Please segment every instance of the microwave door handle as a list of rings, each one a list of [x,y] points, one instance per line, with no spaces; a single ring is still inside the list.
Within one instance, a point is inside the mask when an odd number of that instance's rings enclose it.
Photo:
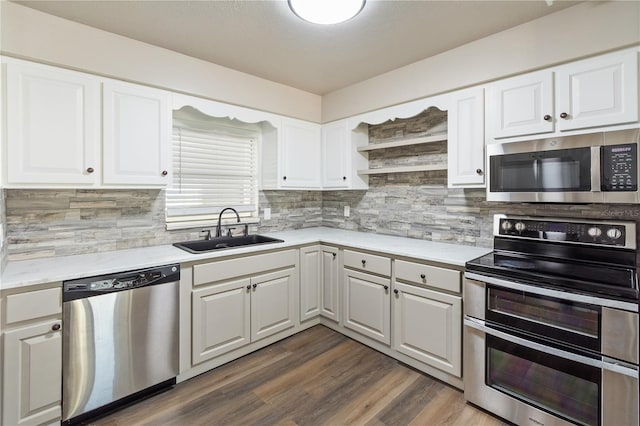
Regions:
[[[591,152],[591,192],[601,192],[601,151],[599,146],[593,146],[590,148]]]
[[[639,378],[638,367],[632,365],[620,362],[610,362],[603,360],[591,358],[552,347],[528,340],[491,328],[486,325],[485,321],[470,317],[465,317],[462,323],[466,326],[507,341],[534,350],[556,356],[565,359],[592,366],[593,367],[610,371],[619,374],[635,378]]]

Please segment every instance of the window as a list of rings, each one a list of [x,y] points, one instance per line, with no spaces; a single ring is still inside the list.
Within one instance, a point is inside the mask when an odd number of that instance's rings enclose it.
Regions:
[[[175,229],[216,225],[221,210],[226,207],[234,207],[245,221],[258,218],[258,143],[260,136],[259,126],[250,125],[234,120],[213,118],[202,114],[193,108],[186,107],[174,112],[173,131],[173,184],[166,190],[166,213],[167,229]]]

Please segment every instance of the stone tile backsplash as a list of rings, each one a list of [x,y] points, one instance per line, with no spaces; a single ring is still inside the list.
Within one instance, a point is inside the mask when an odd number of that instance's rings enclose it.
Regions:
[[[0,189],[0,224],[2,224],[2,229],[0,232],[0,275],[5,267],[8,260],[7,228],[6,225],[5,190]]]

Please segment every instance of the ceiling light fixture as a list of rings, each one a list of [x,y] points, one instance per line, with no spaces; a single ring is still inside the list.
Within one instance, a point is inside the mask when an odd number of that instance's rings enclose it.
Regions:
[[[353,18],[362,10],[365,4],[366,0],[288,0],[289,7],[297,16],[304,20],[312,23],[325,25],[341,23]]]

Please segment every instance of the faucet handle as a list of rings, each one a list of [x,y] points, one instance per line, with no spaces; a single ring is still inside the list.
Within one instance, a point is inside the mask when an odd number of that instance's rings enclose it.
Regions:
[[[234,227],[228,227],[227,230],[227,237],[231,237],[233,236],[232,234],[232,230],[237,229]]]
[[[244,225],[244,235],[245,237],[248,236],[248,226],[249,226],[246,222]]]
[[[204,239],[207,240],[211,240],[211,230],[202,230],[201,229],[200,234],[204,234]]]

